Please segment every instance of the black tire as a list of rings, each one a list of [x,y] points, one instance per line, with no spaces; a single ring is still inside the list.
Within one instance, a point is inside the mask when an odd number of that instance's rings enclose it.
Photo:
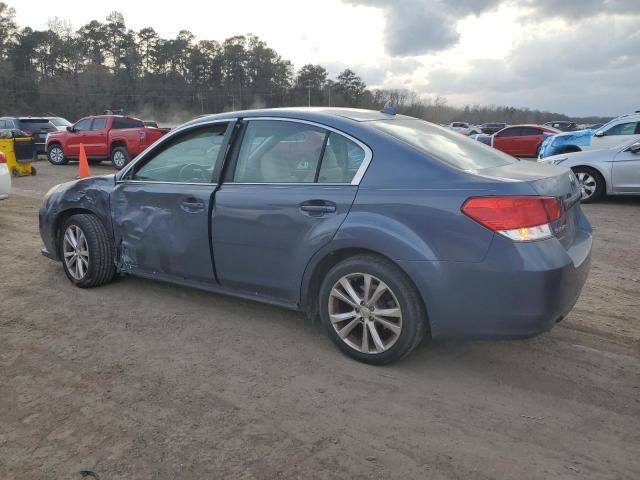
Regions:
[[[117,170],[121,170],[128,164],[131,159],[131,157],[126,147],[120,146],[114,148],[111,153],[111,161]]]
[[[362,362],[375,365],[384,365],[396,361],[410,353],[423,339],[428,329],[428,322],[426,312],[421,298],[409,278],[397,266],[383,258],[373,255],[359,255],[344,260],[333,267],[326,275],[321,285],[319,297],[319,312],[321,320],[329,336],[339,349],[350,357]],[[329,307],[330,297],[333,288],[339,280],[347,275],[360,274],[371,275],[385,283],[390,289],[401,310],[402,316],[402,325],[400,333],[394,343],[386,350],[374,353],[366,353],[353,348],[342,339],[330,321]],[[358,324],[351,330],[356,337],[359,329],[361,339],[365,324]],[[371,338],[368,345],[375,344]],[[340,330],[344,324],[337,324]]]
[[[57,166],[63,165],[67,164],[69,160],[64,155],[62,148],[59,144],[53,144],[48,147],[47,152],[47,158],[50,163]]]
[[[73,284],[81,288],[88,288],[100,286],[110,282],[115,275],[114,252],[112,242],[102,222],[95,216],[91,214],[76,214],[67,219],[63,224],[59,234],[59,245],[60,255],[65,273]],[[86,238],[88,254],[88,264],[84,276],[77,278],[70,270],[64,258],[65,247],[64,236],[68,229],[73,226],[80,229]]]
[[[35,167],[31,166],[30,173],[32,176],[36,176],[37,173],[37,169]]]
[[[603,176],[596,170],[592,168],[579,166],[572,169],[578,179],[582,192],[581,203],[587,204],[596,202],[602,198],[606,191],[606,185]],[[587,181],[589,177],[595,182],[595,187],[592,194],[588,196],[585,196],[585,191],[589,191],[583,187],[583,183]],[[588,184],[591,184],[590,180]]]

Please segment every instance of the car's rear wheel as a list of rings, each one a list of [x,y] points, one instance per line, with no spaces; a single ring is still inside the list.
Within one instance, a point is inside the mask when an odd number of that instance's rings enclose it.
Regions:
[[[48,147],[47,152],[47,158],[50,163],[57,166],[67,164],[68,160],[65,156],[61,146],[57,144],[53,144]]]
[[[119,146],[121,147],[115,147],[112,151],[111,156],[111,160],[116,169],[120,170],[124,168],[128,164],[131,159],[131,157],[126,147]]]
[[[363,255],[349,258],[336,265],[328,272],[322,284],[319,301],[321,319],[330,337],[341,350],[352,358],[367,363],[379,365],[391,363],[405,356],[415,348],[425,335],[427,328],[426,314],[421,299],[412,283],[398,267],[383,258],[371,255]]]
[[[111,281],[115,273],[113,258],[113,248],[112,243],[105,228],[98,218],[90,214],[76,214],[66,220],[61,228],[59,242],[60,254],[65,272],[70,281],[79,287],[88,288],[102,285]]]
[[[588,167],[575,167],[573,170],[579,182],[581,190],[581,202],[586,204],[595,202],[601,198],[605,192],[606,188],[604,179],[600,173],[593,169]]]

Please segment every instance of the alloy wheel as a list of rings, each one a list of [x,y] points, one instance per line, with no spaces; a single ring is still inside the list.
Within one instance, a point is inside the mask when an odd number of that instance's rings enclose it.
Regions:
[[[53,163],[58,164],[62,163],[64,159],[64,155],[62,149],[59,147],[52,147],[49,153],[49,156]]]
[[[87,240],[85,235],[81,229],[76,225],[72,224],[66,229],[63,240],[63,255],[65,264],[70,275],[76,280],[82,280],[87,273],[89,265],[89,253]]]
[[[597,181],[593,176],[588,173],[584,172],[578,172],[576,175],[578,179],[581,189],[581,199],[585,200],[589,198],[596,192],[597,186]]]
[[[126,163],[126,157],[124,153],[119,150],[113,153],[113,162],[118,169],[119,167],[119,169],[124,167]]]
[[[331,324],[342,341],[355,350],[367,354],[379,354],[391,348],[397,341],[402,331],[402,310],[396,296],[390,287],[381,280],[373,275],[362,273],[353,273],[341,277],[334,285],[330,293],[328,303],[328,311]]]

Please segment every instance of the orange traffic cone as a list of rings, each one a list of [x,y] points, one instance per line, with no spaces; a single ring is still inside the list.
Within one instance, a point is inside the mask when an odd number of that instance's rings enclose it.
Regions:
[[[81,142],[80,146],[79,165],[78,174],[78,178],[83,178],[90,177],[91,175],[85,150],[84,146]]]

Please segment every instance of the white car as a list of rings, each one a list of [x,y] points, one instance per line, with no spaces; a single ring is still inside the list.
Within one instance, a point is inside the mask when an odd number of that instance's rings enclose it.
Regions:
[[[544,163],[565,166],[571,169],[575,174],[580,184],[582,195],[580,200],[584,203],[590,203],[596,201],[604,195],[640,195],[640,139],[635,139],[621,146],[607,149],[568,153],[548,157],[538,161]]]
[[[9,197],[10,192],[11,188],[11,175],[7,166],[6,162],[6,158],[3,152],[0,152],[0,200],[3,200]]]
[[[480,127],[471,125],[465,122],[452,122],[446,127],[450,129],[458,132],[465,135],[473,135],[482,133]]]
[[[72,126],[72,123],[65,119],[61,117],[45,117],[54,125],[57,131],[64,131],[68,128],[66,127]]]
[[[574,152],[609,149],[627,144],[632,141],[640,139],[640,112],[619,116],[594,131],[590,129],[571,132],[565,132],[549,137],[543,142],[539,151],[539,158],[544,158],[556,155]]]

